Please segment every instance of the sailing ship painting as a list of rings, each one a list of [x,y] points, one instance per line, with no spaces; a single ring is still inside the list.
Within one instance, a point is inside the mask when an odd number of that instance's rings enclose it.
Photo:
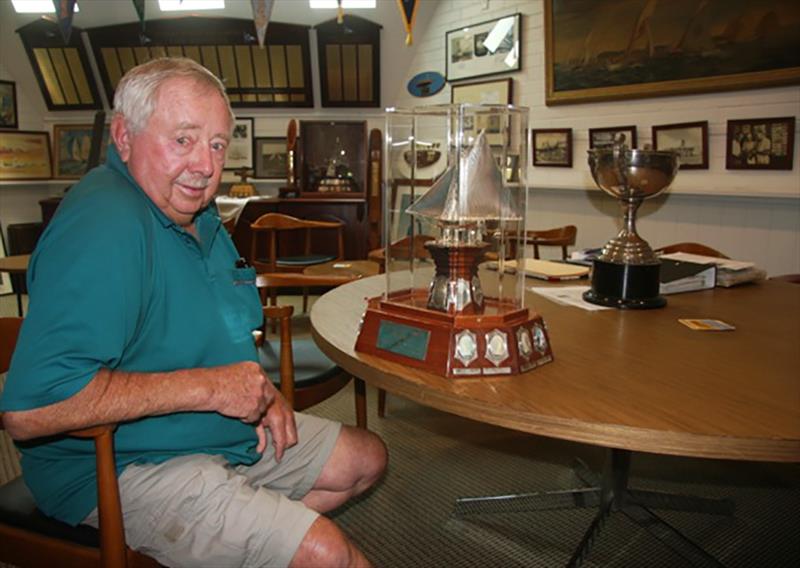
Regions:
[[[548,94],[555,99],[561,94],[591,89],[607,89],[595,95],[613,94],[646,96],[739,87],[737,81],[775,80],[777,84],[800,81],[800,2],[792,0],[605,0],[547,0],[549,75]],[[682,82],[676,86],[667,84],[676,81]],[[740,87],[765,86],[744,84]]]
[[[49,136],[47,132],[18,131],[0,131],[0,180],[24,180],[47,179],[51,177],[51,164],[50,157]]]

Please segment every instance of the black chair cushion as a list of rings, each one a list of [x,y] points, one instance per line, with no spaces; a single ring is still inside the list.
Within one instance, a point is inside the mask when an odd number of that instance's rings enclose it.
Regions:
[[[292,338],[295,388],[301,388],[323,382],[342,372],[335,364],[322,353],[311,338]],[[260,363],[270,378],[277,386],[280,382],[280,343],[276,341],[266,341],[258,350]]]
[[[99,532],[95,529],[86,525],[81,525],[74,527],[46,516],[37,509],[34,499],[21,477],[18,477],[0,487],[0,523],[13,527],[42,535],[69,541],[89,547],[99,548]]]

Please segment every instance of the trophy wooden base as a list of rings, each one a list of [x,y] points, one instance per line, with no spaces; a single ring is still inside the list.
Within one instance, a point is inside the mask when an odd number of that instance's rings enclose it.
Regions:
[[[355,347],[356,351],[370,354],[450,378],[518,374],[528,371],[553,360],[549,339],[543,319],[536,313],[495,298],[485,298],[483,314],[448,313],[427,309],[428,291],[420,289],[400,291],[390,294],[388,298],[378,297],[370,299]]]
[[[660,282],[660,263],[644,265],[618,264],[594,259],[591,290],[585,292],[583,296],[586,301],[600,305],[628,309],[650,309],[664,307],[667,303],[665,298],[659,294]]]

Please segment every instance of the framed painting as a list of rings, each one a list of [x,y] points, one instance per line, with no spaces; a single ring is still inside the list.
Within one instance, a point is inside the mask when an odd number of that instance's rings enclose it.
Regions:
[[[531,131],[532,138],[531,143],[533,155],[533,166],[556,167],[572,167],[572,129],[535,129]]]
[[[512,95],[513,81],[509,78],[504,79],[492,80],[473,83],[453,85],[451,89],[451,103],[483,104],[488,105],[507,105],[512,103]],[[482,130],[485,130],[489,144],[498,145],[502,143],[502,132],[501,115],[493,114],[484,116],[479,113],[465,117],[464,131],[476,135]]]
[[[254,143],[254,118],[236,118],[234,122],[234,127],[232,137],[228,146],[224,168],[226,170],[235,170],[243,168],[253,169]]]
[[[727,124],[726,151],[726,169],[733,170],[793,170],[795,117],[786,117],[738,120],[729,120]]]
[[[589,129],[589,148],[599,148],[610,147],[617,143],[625,145],[629,148],[637,148],[637,129],[635,125],[632,126],[625,126],[598,128]]]
[[[412,203],[412,191],[411,180],[401,179],[395,179],[392,183],[391,237],[391,242],[395,242],[412,234],[434,234],[432,224],[426,220],[418,219],[414,228],[414,218],[405,211]],[[425,193],[431,184],[433,180],[415,180],[414,185],[414,199],[418,198]]]
[[[15,83],[11,81],[0,80],[0,129],[14,129],[18,128],[18,122],[17,103]]]
[[[546,104],[550,105],[766,87],[800,83],[800,3],[781,0],[762,0],[757,3],[719,0],[672,0],[668,2],[633,0],[544,0],[545,24],[545,64]]]
[[[4,156],[0,163],[0,180],[40,180],[52,178],[51,164],[50,141],[49,132],[27,131],[0,131],[0,156]]]
[[[521,15],[519,13],[446,32],[446,79],[452,81],[501,73],[519,71],[521,67]]]
[[[81,177],[87,172],[93,133],[93,125],[88,124],[53,125],[53,178],[58,179],[77,179]],[[103,131],[99,164],[105,163],[110,133],[108,124]]]
[[[255,138],[255,178],[270,179],[287,179],[288,174],[287,149],[287,139],[284,137],[265,137],[263,138]]]
[[[655,150],[671,150],[679,153],[680,163],[680,169],[709,169],[708,146],[708,121],[652,126],[652,134],[653,146]]]

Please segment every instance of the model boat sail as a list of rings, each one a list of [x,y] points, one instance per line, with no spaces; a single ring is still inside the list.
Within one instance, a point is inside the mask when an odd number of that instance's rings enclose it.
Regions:
[[[465,149],[460,157],[458,167],[454,166],[449,167],[426,192],[405,211],[410,215],[424,217],[444,225],[473,225],[480,221],[495,220],[519,220],[523,217],[513,201],[511,191],[504,190],[503,177],[492,153],[484,131],[480,131],[472,146]]]

